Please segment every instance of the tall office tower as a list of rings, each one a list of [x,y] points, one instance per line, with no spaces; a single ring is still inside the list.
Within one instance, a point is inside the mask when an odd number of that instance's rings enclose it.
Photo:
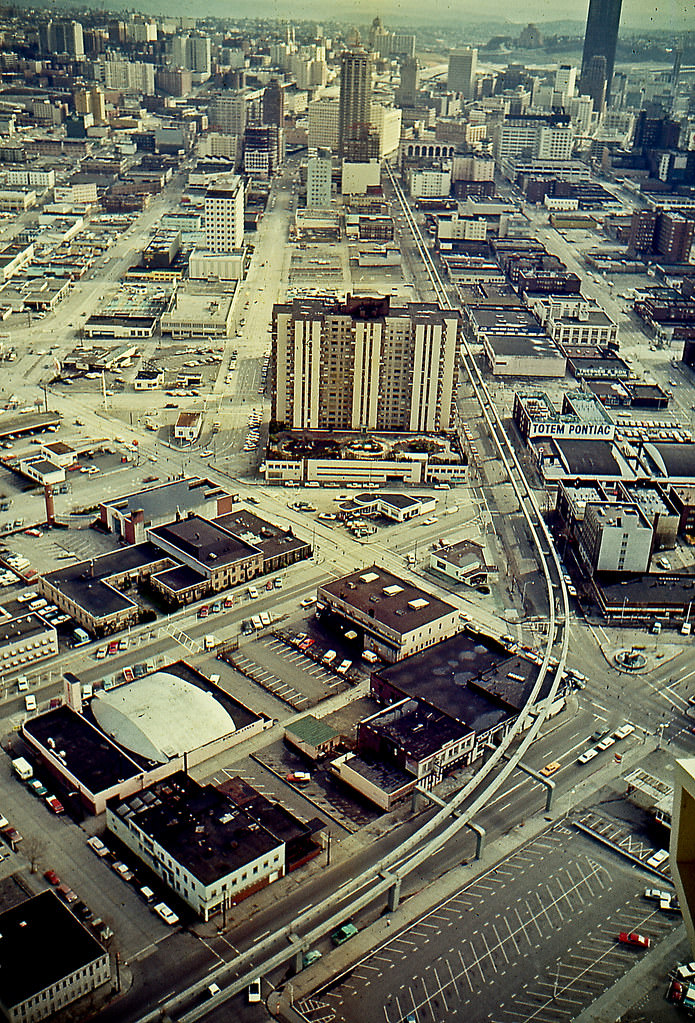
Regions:
[[[418,94],[420,85],[420,80],[419,65],[416,57],[407,57],[400,60],[400,83],[399,87],[396,91],[395,100],[397,106],[409,108],[417,105]]]
[[[582,77],[588,69],[593,57],[604,56],[606,60],[606,89],[605,102],[609,103],[622,4],[622,0],[589,0],[589,4],[582,60]],[[595,109],[599,108],[595,101]]]
[[[272,79],[263,91],[262,106],[262,116],[263,124],[268,125],[273,125],[280,127],[284,127],[284,91],[280,82],[276,79]]]
[[[344,157],[352,139],[363,138],[369,127],[372,86],[372,62],[371,55],[361,47],[343,51],[341,58],[341,81],[340,79],[338,153],[340,157]]]
[[[332,160],[331,150],[324,147],[309,150],[307,165],[307,208],[330,208],[331,200]]]
[[[566,95],[568,100],[574,96],[576,84],[576,75],[577,69],[572,65],[560,65],[555,74],[554,91],[562,93]]]
[[[185,55],[185,63],[183,66],[195,73],[209,75],[211,70],[211,42],[209,37],[203,36],[189,36],[186,42]]]
[[[325,147],[329,148],[334,152],[338,152],[339,140],[339,111],[340,107],[339,100],[331,97],[323,97],[308,104],[308,144],[309,148]]]
[[[478,50],[468,47],[463,49],[453,50],[449,56],[447,83],[448,90],[461,94],[466,100],[474,99]]]
[[[228,253],[242,248],[244,233],[244,188],[241,180],[237,175],[219,176],[219,178],[207,190],[205,198],[205,234],[206,248],[213,253]]]
[[[607,78],[607,64],[606,57],[602,55],[596,55],[589,61],[587,66],[582,71],[580,82],[580,94],[590,96],[593,101],[594,110],[600,115],[603,109],[606,100]]]
[[[671,74],[670,90],[672,98],[675,95],[678,89],[681,67],[683,51],[679,46],[674,49],[674,57]]]
[[[257,179],[268,180],[276,171],[284,159],[284,131],[276,125],[269,125],[259,126],[247,126],[243,138],[243,163],[244,171],[251,177]]]
[[[411,432],[450,429],[453,423],[452,406],[457,380],[456,358],[460,336],[460,317],[457,312],[445,310],[433,303],[415,303],[391,309],[389,298],[349,297],[344,304],[328,298],[300,300],[274,306],[272,363],[274,377],[273,418],[293,429],[356,430],[360,429]]]

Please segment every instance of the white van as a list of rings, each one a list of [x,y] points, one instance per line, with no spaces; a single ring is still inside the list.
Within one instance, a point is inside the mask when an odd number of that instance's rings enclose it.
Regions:
[[[25,696],[25,708],[27,712],[35,712],[37,709],[37,705],[35,696],[30,694],[30,695]]]
[[[365,650],[362,655],[362,659],[371,664],[375,664],[379,659],[377,655],[373,651]]]
[[[261,990],[261,982],[260,978],[256,978],[248,985],[248,1003],[259,1003],[262,997]]]

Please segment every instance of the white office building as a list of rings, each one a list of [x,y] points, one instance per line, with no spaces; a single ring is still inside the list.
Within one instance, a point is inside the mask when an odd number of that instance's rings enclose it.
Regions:
[[[322,147],[317,149],[310,150],[307,163],[307,208],[328,208],[331,202],[332,156],[330,149]]]
[[[229,253],[240,249],[243,245],[244,231],[244,186],[238,175],[230,175],[218,178],[216,182],[208,188],[205,199],[205,234],[206,248],[212,253]]]

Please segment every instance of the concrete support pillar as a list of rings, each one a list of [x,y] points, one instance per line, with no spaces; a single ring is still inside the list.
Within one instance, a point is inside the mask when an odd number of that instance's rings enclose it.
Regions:
[[[419,812],[422,807],[423,803],[423,796],[421,792],[420,793],[416,787],[412,792],[411,807],[411,812],[414,814]]]
[[[476,849],[475,858],[480,859],[484,850],[486,838],[486,830],[481,826],[471,821],[466,826],[476,834]]]
[[[394,882],[394,883],[388,890],[388,894],[387,905],[389,912],[395,912],[399,905],[401,889],[401,878],[397,877]]]
[[[295,954],[294,963],[294,973],[297,974],[301,972],[304,968],[303,964],[303,960],[304,954],[301,949],[298,949]]]

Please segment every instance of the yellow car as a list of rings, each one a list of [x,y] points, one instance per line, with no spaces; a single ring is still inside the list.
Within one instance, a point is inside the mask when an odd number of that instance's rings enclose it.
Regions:
[[[560,762],[555,761],[547,764],[540,770],[540,774],[546,777],[549,777],[558,771],[562,766]]]

